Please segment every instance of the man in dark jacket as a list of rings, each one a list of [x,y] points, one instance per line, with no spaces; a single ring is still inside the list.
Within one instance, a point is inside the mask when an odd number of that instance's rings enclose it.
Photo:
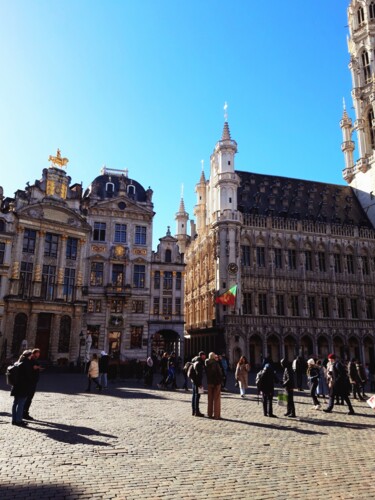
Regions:
[[[26,400],[23,410],[23,419],[28,420],[35,420],[29,413],[30,407],[34,396],[36,391],[37,383],[38,385],[40,371],[44,369],[40,365],[39,361],[40,353],[40,349],[36,348],[32,350],[32,353],[29,359],[32,367],[30,386],[31,387],[30,392]]]
[[[192,359],[193,365],[189,375],[192,383],[192,415],[198,417],[204,417],[204,414],[201,413],[199,409],[200,392],[198,391],[203,389],[203,382],[204,362],[206,358],[206,354],[201,350],[198,355]]]
[[[221,386],[223,378],[222,370],[218,360],[218,355],[212,352],[211,352],[208,359],[205,362],[207,378],[208,390],[208,408],[207,412],[209,418],[221,419]]]
[[[345,368],[341,362],[337,360],[335,354],[329,354],[328,356],[329,362],[327,366],[327,372],[328,384],[330,389],[329,396],[329,402],[327,408],[322,411],[328,413],[332,412],[334,405],[334,401],[336,396],[342,397],[348,406],[349,410],[348,414],[351,415],[355,414],[351,403],[349,397],[350,392],[351,388],[349,378]]]
[[[294,379],[294,375],[291,363],[284,359],[281,360],[281,365],[284,370],[282,384],[286,392],[287,396],[287,411],[284,416],[295,418],[296,416],[295,412],[294,397],[294,386],[295,388]]]
[[[103,388],[107,388],[108,384],[108,377],[109,359],[109,355],[105,352],[107,351],[103,351],[101,352],[101,356],[99,359],[99,381]]]
[[[14,398],[12,409],[12,424],[18,426],[25,426],[28,424],[22,420],[24,406],[27,399],[32,390],[32,371],[33,373],[32,365],[29,359],[32,353],[31,349],[23,352],[18,362],[17,379],[11,390],[11,394]]]
[[[277,417],[273,413],[273,406],[274,386],[275,382],[278,382],[275,372],[271,364],[267,363],[263,369],[261,390],[262,394],[263,404],[264,416],[273,417]]]

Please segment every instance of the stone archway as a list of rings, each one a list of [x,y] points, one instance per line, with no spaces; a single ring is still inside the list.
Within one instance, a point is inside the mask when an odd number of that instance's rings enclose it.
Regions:
[[[317,340],[318,356],[321,359],[327,359],[329,352],[329,344],[328,340],[324,335],[320,335]]]
[[[348,343],[347,355],[349,360],[354,358],[360,361],[362,357],[360,351],[360,346],[359,342],[357,338],[353,336],[349,338]]]
[[[261,366],[262,360],[262,341],[261,337],[257,334],[253,334],[250,338],[249,343],[249,357],[251,366],[257,368]]]
[[[300,354],[303,358],[307,359],[311,357],[314,353],[312,352],[314,351],[313,346],[313,342],[310,336],[305,334],[301,339],[300,344]]]
[[[295,338],[291,335],[287,335],[284,340],[285,358],[287,361],[291,362],[296,357],[297,353],[297,343]]]
[[[180,356],[180,338],[177,332],[173,330],[160,330],[151,336],[151,352],[154,351],[157,353],[161,353],[166,352],[170,353],[175,352],[176,356]]]
[[[342,360],[346,359],[345,358],[345,347],[343,339],[339,336],[338,335],[333,338],[333,350],[334,354]]]
[[[364,364],[368,364],[371,367],[375,368],[375,356],[374,341],[371,337],[367,336],[363,339],[364,361],[363,359]]]
[[[275,363],[279,363],[280,361],[280,342],[278,337],[274,334],[271,334],[267,339],[267,357],[268,357]]]

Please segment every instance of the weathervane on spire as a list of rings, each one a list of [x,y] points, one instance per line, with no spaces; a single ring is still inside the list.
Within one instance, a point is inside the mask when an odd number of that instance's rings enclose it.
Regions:
[[[227,102],[225,102],[224,107],[224,119],[226,123],[228,120],[228,111],[227,113],[228,106]]]

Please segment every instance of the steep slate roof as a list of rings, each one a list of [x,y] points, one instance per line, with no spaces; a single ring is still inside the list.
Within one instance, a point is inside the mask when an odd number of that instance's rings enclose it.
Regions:
[[[248,172],[236,171],[242,181],[238,190],[238,208],[241,212],[250,214],[269,215],[279,217],[349,225],[354,225],[372,228],[372,225],[360,204],[352,188],[344,185],[327,184],[319,182]]]

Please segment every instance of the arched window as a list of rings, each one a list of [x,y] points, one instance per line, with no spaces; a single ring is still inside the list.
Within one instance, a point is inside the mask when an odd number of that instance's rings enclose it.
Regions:
[[[129,197],[130,197],[134,198],[135,194],[135,186],[131,185],[128,185],[127,190]]]
[[[165,262],[167,263],[171,263],[172,259],[172,253],[170,249],[167,249],[165,252]]]
[[[361,25],[364,21],[364,9],[361,7],[359,7],[357,13],[358,26],[359,25]]]
[[[113,183],[111,182],[107,182],[106,185],[106,190],[107,194],[113,194],[114,192],[114,187],[115,187]]]
[[[370,144],[372,149],[375,149],[375,135],[373,126],[374,114],[372,108],[371,108],[368,113],[368,124],[369,138]]]
[[[58,352],[62,353],[66,353],[69,352],[70,339],[71,331],[71,319],[70,317],[65,315],[61,318],[59,335],[58,344]]]
[[[2,219],[0,219],[0,232],[5,232],[5,221]]]
[[[17,356],[20,354],[21,346],[22,341],[26,338],[27,326],[27,315],[23,313],[20,313],[16,315],[14,322],[13,334],[12,345],[12,354]]]
[[[369,6],[369,16],[371,20],[375,19],[375,2],[371,2]]]
[[[361,56],[363,72],[364,79],[365,83],[369,83],[369,82],[371,78],[371,70],[369,56],[367,51],[363,51]]]

